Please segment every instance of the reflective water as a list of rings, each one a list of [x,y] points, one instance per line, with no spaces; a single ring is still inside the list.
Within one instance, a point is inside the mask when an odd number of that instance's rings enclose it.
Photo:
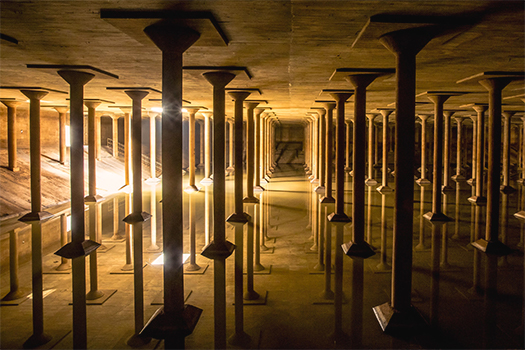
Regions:
[[[443,197],[443,211],[454,220],[445,225],[432,227],[421,215],[431,210],[432,187],[414,187],[414,214],[412,302],[429,325],[428,329],[405,339],[384,335],[371,309],[390,300],[391,276],[393,194],[382,195],[370,187],[366,196],[366,239],[376,249],[376,255],[363,261],[343,256],[342,278],[343,302],[341,310],[334,310],[333,296],[338,294],[336,258],[339,254],[337,228],[326,222],[326,215],[332,212],[333,205],[321,205],[302,168],[283,165],[278,169],[262,194],[257,194],[261,204],[244,206],[253,219],[244,229],[244,255],[246,272],[248,226],[254,227],[254,277],[245,277],[244,289],[253,284],[253,290],[266,299],[264,305],[244,305],[244,329],[252,341],[242,347],[259,348],[524,348],[523,303],[523,224],[512,215],[523,208],[525,193],[521,185],[511,184],[520,190],[512,195],[502,195],[500,239],[516,251],[513,255],[500,258],[489,258],[468,245],[472,240],[484,235],[485,208],[472,206],[466,199],[471,196],[471,187],[464,182]],[[133,233],[122,221],[130,207],[130,195],[122,193],[99,204],[101,219],[97,226],[105,247],[98,252],[98,281],[100,290],[118,290],[104,304],[88,306],[88,348],[126,348],[125,341],[133,332],[133,287],[131,241]],[[193,334],[186,338],[186,348],[213,348],[213,263],[198,254],[213,237],[213,186],[200,186],[202,190],[193,194],[185,194],[184,253],[188,255],[185,266],[185,287],[188,303],[203,309],[203,313]],[[144,224],[144,314],[147,321],[162,301],[162,266],[153,264],[162,251],[162,227],[162,185],[150,186],[144,183],[143,206],[153,217]],[[44,274],[44,290],[55,290],[44,298],[45,328],[71,328],[71,274]],[[26,301],[18,306],[1,308],[2,343],[18,348],[31,333],[31,301]],[[235,333],[234,298],[234,254],[227,261],[227,338]],[[227,177],[226,218],[233,212],[233,177]],[[20,268],[22,286],[30,289],[30,266],[25,262]],[[48,253],[44,259],[44,267],[51,270],[60,264],[60,258]],[[72,346],[71,333],[57,344],[55,348],[68,348]],[[351,223],[343,227],[342,241],[349,242],[351,235]],[[234,226],[226,224],[227,239],[235,244]],[[2,296],[9,291],[5,271],[2,275]],[[350,215],[351,193],[346,190],[346,213]],[[319,253],[319,247],[331,247],[328,257]],[[147,347],[163,346],[154,341]],[[348,177],[347,190],[352,185]],[[334,344],[334,330],[338,341]]]

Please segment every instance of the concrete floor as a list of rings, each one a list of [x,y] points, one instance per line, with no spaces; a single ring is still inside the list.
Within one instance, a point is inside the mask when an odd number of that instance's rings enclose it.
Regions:
[[[277,171],[262,198],[269,206],[268,236],[276,239],[266,243],[268,247],[274,247],[273,254],[261,254],[261,263],[272,273],[254,275],[255,291],[268,290],[267,305],[248,305],[244,308],[245,330],[252,338],[250,348],[278,349],[379,348],[524,348],[523,303],[523,254],[519,251],[501,261],[497,273],[498,297],[495,301],[484,300],[483,296],[468,293],[473,284],[474,251],[468,246],[471,233],[471,205],[467,202],[471,189],[466,183],[460,184],[458,204],[454,193],[448,197],[448,215],[457,220],[446,224],[447,235],[436,237],[431,251],[431,227],[425,220],[422,224],[425,249],[413,253],[413,304],[433,327],[427,331],[405,340],[383,334],[371,308],[390,300],[391,273],[378,273],[379,253],[364,262],[363,301],[352,299],[357,291],[352,290],[353,260],[344,256],[343,290],[349,303],[343,304],[343,328],[349,336],[348,340],[335,344],[330,335],[334,328],[334,305],[316,303],[324,287],[324,275],[309,273],[317,261],[317,254],[308,250],[312,245],[309,221],[312,184],[307,181],[302,168],[283,165]],[[125,243],[108,244],[112,249],[98,255],[99,269],[99,289],[118,290],[103,305],[88,305],[88,349],[126,349],[126,338],[133,333],[133,276],[129,274],[110,274],[125,263]],[[72,332],[60,337],[72,328],[71,299],[71,274],[44,274],[44,289],[52,292],[44,298],[45,328],[47,332],[57,335],[55,349],[68,349],[72,347]],[[197,263],[202,267],[209,265],[204,274],[185,275],[185,289],[192,292],[186,302],[204,310],[193,334],[186,338],[186,347],[190,349],[213,349],[213,262],[197,255]],[[1,306],[1,349],[19,349],[32,332],[31,319],[31,301],[27,300],[19,306]],[[150,264],[161,252],[144,252],[144,260],[148,263],[144,270],[145,306],[145,320],[149,318],[159,305],[149,305],[162,291],[162,268]],[[367,231],[373,246],[380,247],[381,223],[381,195],[373,188],[367,198]],[[523,226],[511,215],[516,212],[523,187],[519,186],[520,191],[509,196],[509,217],[506,238],[509,246],[515,249],[523,238]],[[233,256],[227,260],[227,338],[234,332],[233,286]],[[197,253],[205,244],[204,211],[205,190],[192,195],[197,198]],[[414,248],[420,241],[420,188],[415,184],[414,223]],[[391,260],[393,193],[387,196],[388,260]],[[103,204],[103,239],[112,235],[112,205]],[[21,285],[30,291],[30,263],[23,263],[20,269]],[[226,214],[233,212],[233,178],[227,178],[228,196]],[[57,256],[50,254],[44,257],[44,268],[51,269],[60,262]],[[431,269],[432,262],[443,262],[444,242],[447,248],[446,263],[439,272]],[[2,272],[1,296],[9,292],[8,271]],[[144,209],[150,213],[150,187],[144,184]],[[431,188],[424,195],[423,214],[431,208]],[[144,231],[144,247],[148,248],[151,242],[150,226],[147,222]],[[484,286],[485,258],[480,255],[481,286]],[[145,348],[162,348],[163,344],[154,340]],[[351,224],[345,226],[345,242],[350,239]],[[233,227],[227,225],[227,238],[233,242]],[[160,215],[157,215],[158,244],[161,240]],[[156,200],[161,200],[159,186]],[[346,192],[348,204],[352,193]],[[124,224],[120,224],[120,232],[124,233]],[[124,202],[121,198],[120,205],[122,211]]]

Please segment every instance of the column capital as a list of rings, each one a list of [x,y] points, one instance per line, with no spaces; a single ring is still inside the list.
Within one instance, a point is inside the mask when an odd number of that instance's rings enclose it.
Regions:
[[[249,110],[251,109],[252,110],[259,105],[260,102],[250,101],[244,101],[244,107]]]
[[[140,90],[125,90],[124,92],[134,101],[140,101],[148,95],[149,93],[148,91]]]
[[[250,91],[246,91],[242,90],[243,91],[228,91],[228,93],[234,100],[235,101],[239,100],[244,101],[251,93]]]
[[[14,100],[0,99],[0,103],[1,101],[6,107],[11,108],[17,108],[23,101]]]
[[[95,109],[102,103],[99,101],[92,101],[84,100],[84,104],[87,108],[91,108]]]
[[[215,88],[223,88],[230,82],[234,79],[236,75],[235,74],[228,71],[209,71],[211,72],[207,72],[203,73],[203,77]]]
[[[19,91],[30,99],[33,99],[40,100],[48,94],[48,92],[47,91],[37,90],[25,90],[23,89]]]
[[[200,37],[200,33],[190,28],[178,25],[170,22],[166,20],[162,20],[149,26],[144,29],[144,32],[161,51],[182,53],[194,44]]]

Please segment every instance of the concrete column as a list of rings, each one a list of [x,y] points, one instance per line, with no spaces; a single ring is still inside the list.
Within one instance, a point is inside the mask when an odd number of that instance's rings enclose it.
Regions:
[[[443,150],[444,154],[443,175],[443,181],[442,192],[451,191],[454,189],[450,185],[450,160],[451,138],[451,118],[455,111],[448,110],[450,111],[443,111],[444,121],[444,145]]]
[[[249,335],[244,332],[244,315],[243,310],[244,306],[243,295],[244,288],[243,284],[244,242],[244,238],[243,225],[248,222],[248,215],[243,212],[243,112],[243,105],[244,101],[251,93],[247,91],[233,91],[228,93],[235,100],[234,119],[235,134],[234,163],[234,200],[235,212],[228,217],[227,221],[235,226],[235,245],[240,248],[235,250],[235,268],[234,272],[235,286],[235,329],[234,333],[229,339],[229,343],[233,345],[244,346],[249,343],[250,339]],[[233,137],[229,140],[233,141]]]
[[[255,192],[261,192],[265,189],[262,187],[260,182],[261,178],[261,119],[261,115],[265,109],[260,107],[255,109],[255,129],[254,133],[255,135],[254,139],[255,143],[254,152],[255,152],[254,171],[254,179],[255,183],[253,188]]]
[[[211,118],[214,112],[200,112],[204,117],[204,178],[200,181],[202,185],[214,183],[212,177],[211,179],[212,173],[211,146],[212,140],[211,129],[212,125],[211,122]]]
[[[454,117],[457,125],[457,129],[456,152],[456,174],[452,176],[452,180],[458,182],[466,179],[462,174],[463,162],[462,152],[463,135],[463,122],[466,117],[457,116],[459,117]]]
[[[187,106],[187,110],[189,114],[189,133],[188,137],[189,147],[188,145],[189,153],[189,164],[188,168],[189,172],[189,182],[188,186],[183,190],[188,193],[198,192],[199,190],[195,184],[195,171],[196,167],[195,160],[195,116],[198,111],[203,108],[199,107],[193,108]]]
[[[368,177],[365,181],[366,186],[373,186],[377,185],[377,181],[373,177],[373,168],[374,162],[373,158],[374,142],[374,130],[375,132],[374,120],[378,115],[373,113],[369,113],[365,115],[368,120]]]
[[[96,115],[95,116],[95,154],[96,160],[100,160],[101,156],[101,117]]]
[[[119,142],[118,135],[118,122],[119,116],[117,115],[113,115],[111,116],[112,120],[112,155],[114,158],[118,158],[118,146]]]
[[[17,133],[16,112],[16,108],[23,102],[12,100],[3,100],[2,98],[1,102],[7,107],[7,116],[8,120],[7,127],[8,158],[8,169],[14,172],[18,172],[20,169],[17,165],[17,142],[16,137]]]
[[[429,185],[431,182],[426,178],[427,166],[426,161],[427,153],[427,142],[426,138],[427,130],[427,121],[430,115],[424,114],[418,114],[418,116],[421,120],[421,164],[420,171],[421,175],[420,179],[416,180],[416,183],[421,186]]]
[[[351,134],[351,126],[350,128],[351,120],[349,119],[345,120],[346,128],[346,161],[345,172],[349,172],[352,170],[351,167]]]
[[[522,130],[521,137],[521,145],[520,145],[522,157],[522,162],[521,166],[522,170],[521,179],[517,181],[521,183],[524,187],[525,185],[525,117],[521,117],[521,119],[523,123],[521,130]]]
[[[84,128],[83,103],[84,85],[92,79],[94,75],[86,72],[70,70],[62,70],[57,72],[70,86],[70,131],[71,135],[70,160],[71,200],[71,241],[54,254],[72,259],[73,309],[73,348],[83,349],[87,348],[87,334],[85,256],[101,245],[85,238],[84,209],[85,205],[84,192],[84,153],[83,144]]]
[[[312,175],[310,181],[313,184],[318,184],[319,182],[319,129],[320,119],[319,115],[316,113],[312,114],[313,120],[313,130],[312,165]],[[314,115],[317,114],[317,117]]]
[[[254,146],[255,142],[254,137],[254,109],[260,103],[258,102],[245,101],[244,104],[247,110],[247,131],[246,135],[247,151],[246,164],[247,162],[246,171],[246,188],[247,194],[243,201],[245,203],[258,203],[259,201],[254,195],[253,188],[254,190],[254,157],[255,159]]]
[[[443,105],[448,99],[452,95],[448,93],[432,92],[428,92],[424,94],[434,103],[434,128],[433,169],[433,180],[432,203],[432,211],[425,214],[424,217],[431,222],[444,221],[450,221],[450,218],[442,213],[442,190],[441,185],[442,181],[443,159]]]
[[[200,148],[199,161],[198,167],[199,169],[203,169],[205,165],[204,163],[205,153],[205,139],[204,130],[204,120],[196,120],[199,124],[199,144]]]
[[[411,305],[413,221],[413,203],[414,192],[413,185],[414,177],[413,173],[414,163],[414,142],[415,126],[414,122],[415,106],[416,55],[436,34],[438,29],[434,26],[427,26],[391,32],[383,35],[378,40],[393,53],[396,59],[396,113],[395,136],[395,176],[393,242],[392,277],[392,287],[391,302],[374,307],[374,312],[384,332],[394,331],[401,323],[405,327],[413,327],[421,322],[420,318]]]
[[[125,93],[133,100],[132,136],[132,151],[133,157],[132,161],[133,175],[133,212],[122,220],[128,224],[133,226],[133,263],[134,285],[134,333],[127,341],[128,345],[144,344],[149,342],[148,339],[138,336],[144,326],[144,298],[143,275],[143,222],[150,219],[151,215],[142,211],[142,127],[142,99],[146,97],[149,93],[142,90],[125,90]]]
[[[319,131],[318,145],[319,143],[318,152],[318,171],[319,185],[313,190],[319,194],[324,194],[325,190],[326,174],[326,124],[325,120],[326,116],[326,111],[323,107],[318,109],[319,119],[319,126],[318,133]]]
[[[513,187],[510,186],[510,148],[511,126],[511,122],[512,116],[517,112],[511,111],[506,111],[502,113],[504,123],[503,128],[503,170],[502,168],[503,176],[503,182],[500,187],[500,191],[506,194],[510,194],[516,191]]]
[[[477,105],[468,105],[471,107],[477,112],[476,123],[476,174],[474,178],[475,180],[475,195],[467,199],[472,203],[478,205],[486,205],[487,198],[483,196],[483,188],[484,182],[483,175],[484,171],[485,155],[485,140],[484,136],[485,130],[485,118],[484,113],[487,109],[487,105]]]
[[[477,159],[477,115],[472,115],[468,117],[472,120],[473,125],[472,126],[472,157],[471,176],[469,180],[467,180],[467,183],[471,186],[475,186],[477,166],[476,157]],[[475,195],[475,190],[474,193]]]
[[[268,122],[267,122],[269,117],[268,114],[264,114],[266,115],[263,115],[262,124],[262,156],[261,160],[262,164],[261,180],[261,184],[265,184],[269,183],[269,179],[267,175],[268,170],[267,165],[268,139],[268,133],[267,126]]]
[[[326,140],[325,147],[326,153],[325,166],[325,187],[324,196],[320,200],[321,203],[335,203],[335,200],[332,195],[332,185],[333,181],[332,177],[333,157],[333,150],[334,146],[333,137],[333,110],[336,106],[336,102],[328,102],[324,104],[324,108],[326,112]]]
[[[499,241],[498,236],[499,226],[500,184],[501,144],[501,105],[502,91],[511,81],[524,79],[525,73],[517,72],[496,74],[490,72],[479,74],[469,78],[458,81],[458,83],[475,80],[479,82],[489,93],[488,113],[489,111],[488,122],[489,135],[488,144],[488,168],[487,191],[486,230],[484,239],[480,239],[472,243],[475,248],[488,254],[495,255],[507,255],[511,253],[510,248]],[[482,181],[476,181],[478,185]]]
[[[130,112],[130,108],[120,108],[124,114],[124,157],[125,179],[125,186],[129,186],[131,183],[131,159],[132,155],[131,148],[130,133],[131,123]]]
[[[229,127],[228,129],[229,133],[229,144],[228,142],[229,149],[229,153],[228,151],[229,157],[228,166],[226,170],[230,175],[234,170],[233,161],[234,157],[233,153],[234,145],[233,139],[234,131],[233,119],[228,119],[228,123]]]
[[[395,109],[381,108],[378,109],[383,117],[382,131],[382,185],[376,189],[377,191],[382,194],[390,193],[394,190],[388,186],[388,150],[389,144],[388,146],[389,137],[388,128],[389,130],[388,122],[389,116]]]
[[[158,183],[161,181],[156,176],[156,150],[157,146],[156,131],[156,122],[157,112],[149,112],[150,124],[150,133],[149,137],[150,149],[150,168],[149,166],[150,173],[150,177],[146,181],[146,183],[151,184]]]
[[[18,239],[18,235],[19,229],[14,229],[9,232],[9,269],[10,291],[0,301],[11,301],[23,298],[28,294],[20,289],[19,278],[19,258]]]
[[[345,118],[345,102],[352,96],[352,91],[342,91],[330,93],[336,102],[336,108],[337,112],[336,119],[336,186],[335,211],[328,216],[328,221],[333,222],[347,223],[352,220],[345,214],[344,209],[344,152],[345,146],[344,141],[345,137],[344,136],[345,130],[344,126]],[[336,241],[342,238],[341,234],[344,225],[342,223],[340,227],[337,228],[337,236]],[[336,249],[336,262],[340,258],[337,254],[338,249]],[[335,247],[338,247],[337,242]]]
[[[96,127],[95,112],[96,108],[100,105],[101,101],[91,101],[85,100],[84,103],[88,110],[88,173],[89,177],[88,186],[89,190],[86,199],[86,203],[95,202],[99,199],[96,193]]]
[[[163,208],[163,243],[164,265],[164,304],[163,313],[157,313],[142,332],[146,336],[152,332],[157,337],[165,339],[165,348],[184,348],[184,337],[192,332],[200,316],[201,310],[193,306],[184,304],[183,251],[183,205],[182,172],[182,85],[183,78],[182,69],[182,55],[201,35],[192,29],[166,22],[160,21],[145,28],[144,33],[162,50],[162,131],[163,135],[162,144],[163,184],[162,188]]]
[[[64,106],[57,106],[53,108],[59,113],[59,162],[64,165],[68,165],[68,162],[66,158],[67,154],[66,135],[66,123],[68,107]]]
[[[31,201],[31,212],[21,217],[19,221],[25,222],[31,225],[31,263],[32,285],[32,316],[33,334],[29,337],[24,344],[24,348],[34,348],[44,344],[50,341],[52,337],[44,332],[44,314],[43,291],[42,262],[42,223],[52,217],[52,214],[42,211],[41,194],[41,173],[40,108],[40,100],[49,93],[41,90],[20,90],[30,101],[29,111],[30,153],[30,179]]]
[[[213,163],[214,185],[213,192],[214,238],[212,242],[204,248],[202,255],[210,259],[214,259],[214,294],[215,348],[222,349],[226,347],[226,274],[225,259],[232,254],[235,246],[226,240],[225,235],[225,145],[225,87],[229,82],[235,78],[235,74],[225,71],[219,71],[215,72],[207,72],[203,74],[205,78],[213,87],[213,116],[214,114]]]

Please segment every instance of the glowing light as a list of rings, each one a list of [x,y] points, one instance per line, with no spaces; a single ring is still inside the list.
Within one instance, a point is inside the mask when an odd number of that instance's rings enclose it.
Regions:
[[[152,107],[151,110],[152,112],[161,113],[162,113],[163,110],[162,107]]]
[[[163,265],[164,263],[164,254],[162,253],[161,255],[154,260],[151,264],[154,265]],[[190,254],[183,254],[182,264],[183,262],[183,264],[187,261],[190,256]]]
[[[70,127],[71,126],[67,125],[65,127],[65,139],[66,147],[71,147],[70,138]]]
[[[181,112],[183,113],[187,113],[188,112],[187,109],[183,108],[182,108]]]
[[[67,218],[67,232],[70,232],[71,230],[71,215],[68,215]]]

